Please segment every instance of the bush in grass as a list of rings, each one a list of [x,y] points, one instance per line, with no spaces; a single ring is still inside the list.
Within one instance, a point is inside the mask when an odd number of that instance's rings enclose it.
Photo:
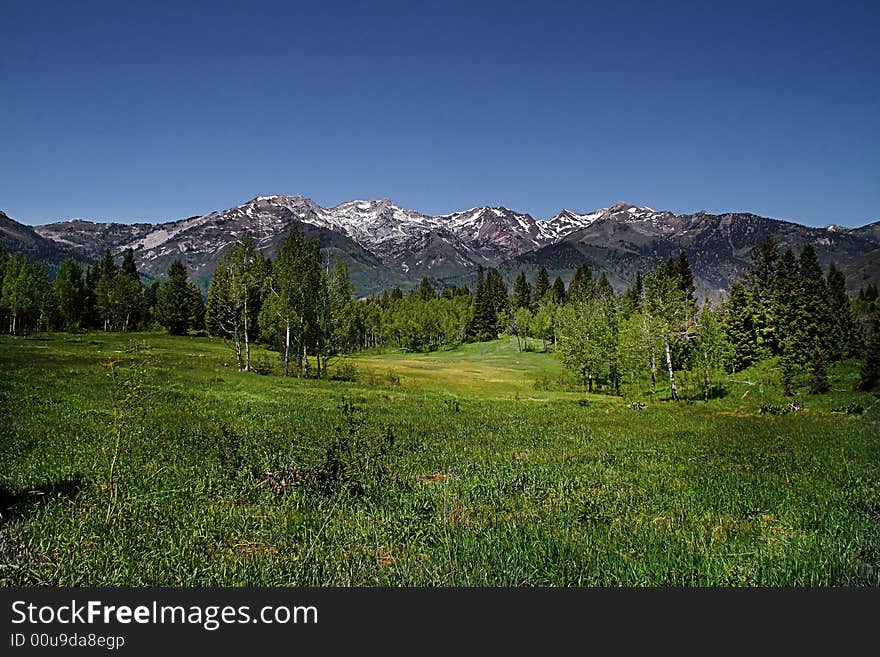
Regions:
[[[352,363],[344,362],[336,366],[332,379],[338,381],[353,382],[358,380],[358,368]]]
[[[335,429],[333,437],[311,478],[315,491],[324,494],[343,494],[359,497],[375,493],[390,481],[389,457],[394,446],[395,436],[390,426],[380,433],[368,430],[363,410],[357,408],[346,399],[338,406],[342,417],[342,424]]]

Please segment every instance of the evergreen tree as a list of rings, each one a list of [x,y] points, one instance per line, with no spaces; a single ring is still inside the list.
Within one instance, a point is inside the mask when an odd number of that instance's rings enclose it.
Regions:
[[[641,271],[638,271],[635,282],[624,292],[622,306],[625,313],[628,314],[639,312],[641,309],[643,294],[643,284]]]
[[[423,277],[417,290],[417,295],[420,300],[427,301],[436,298],[436,292],[428,277]]]
[[[140,283],[140,277],[137,271],[133,250],[134,249],[128,248],[125,252],[122,263],[121,268],[120,268],[123,273],[139,283]]]
[[[800,300],[800,277],[797,260],[791,248],[787,248],[781,257],[777,258],[775,277],[773,281],[769,300],[766,305],[766,321],[763,334],[764,344],[770,353],[781,355],[785,349],[792,349],[795,338],[794,332],[797,326]]]
[[[480,265],[478,269],[473,314],[466,333],[471,339],[479,341],[496,339],[501,328],[501,320],[507,305],[507,288],[499,272],[492,268],[486,273]]]
[[[465,283],[458,286],[453,286],[453,297],[471,297],[470,287]]]
[[[527,281],[525,273],[521,271],[518,276],[513,287],[512,303],[513,309],[528,308],[531,306],[531,287]]]
[[[490,339],[495,339],[501,329],[500,315],[506,309],[508,302],[508,292],[507,287],[500,273],[494,268],[490,268],[486,276],[486,293],[488,302],[487,311],[486,322],[489,329]]]
[[[96,272],[96,267],[90,266],[86,268],[84,279],[84,287],[83,310],[82,323],[84,327],[92,329],[100,328],[101,322],[98,311],[97,306],[96,287],[97,283]]]
[[[532,301],[532,308],[535,312],[549,291],[551,286],[548,272],[545,266],[542,265],[539,270],[534,285]]]
[[[159,281],[153,280],[143,289],[144,311],[148,323],[158,323],[157,297],[160,285]],[[199,294],[199,299],[201,302],[201,294]]]
[[[391,302],[399,301],[403,299],[403,293],[399,287],[394,287],[389,296]]]
[[[802,251],[798,263],[799,282],[798,309],[794,331],[794,357],[798,362],[805,363],[810,360],[817,340],[821,343],[827,336],[827,330],[830,323],[827,301],[827,284],[813,247],[807,244]]]
[[[597,298],[603,299],[607,299],[614,296],[614,291],[605,273],[603,272],[600,278],[597,282],[594,289],[594,293]]]
[[[157,319],[162,326],[166,328],[171,335],[186,335],[190,329],[196,328],[199,323],[199,316],[201,296],[197,288],[189,283],[187,269],[181,260],[175,259],[168,271],[168,279],[161,284],[156,294],[156,305]]]
[[[820,339],[816,337],[811,355],[810,364],[811,373],[810,388],[810,394],[821,394],[827,392],[829,388],[829,382],[827,374],[826,350]]]
[[[864,351],[864,359],[856,389],[864,391],[872,389],[877,385],[880,380],[880,313],[876,310],[871,314],[869,329]]]
[[[553,299],[557,304],[561,304],[565,303],[566,299],[566,290],[565,285],[561,277],[558,275],[553,284],[552,291]]]
[[[775,287],[779,257],[779,248],[775,239],[768,234],[751,252],[753,264],[746,276],[746,284],[750,294],[750,304],[759,348],[770,353],[778,353],[780,343],[773,334],[776,319],[774,315]]]
[[[791,357],[790,349],[785,349],[783,355],[780,360],[781,380],[782,391],[784,396],[794,396],[793,382],[794,372],[794,364]]]
[[[104,253],[94,269],[95,286],[104,278],[111,279],[116,275],[118,268],[111,254],[109,249],[105,249]]]
[[[742,281],[737,281],[731,286],[730,297],[724,308],[724,325],[728,348],[728,368],[735,373],[747,367],[757,360],[759,349],[757,339],[757,332],[749,292]]]
[[[592,271],[587,263],[583,263],[577,268],[569,285],[566,295],[566,302],[585,299],[592,295],[593,290]]]
[[[831,263],[826,278],[827,294],[827,315],[830,321],[829,332],[826,342],[830,359],[834,360],[858,354],[861,349],[861,336],[852,309],[852,305],[846,290],[846,282],[844,274],[835,264]]]
[[[468,331],[468,338],[479,341],[483,339],[487,332],[487,328],[485,324],[487,297],[485,287],[485,276],[483,267],[479,264],[477,272],[477,277],[475,289],[475,300],[474,313]]]
[[[684,251],[681,251],[677,260],[670,260],[668,266],[670,273],[678,279],[678,283],[680,288],[684,293],[689,302],[696,304],[694,277],[687,257]]]

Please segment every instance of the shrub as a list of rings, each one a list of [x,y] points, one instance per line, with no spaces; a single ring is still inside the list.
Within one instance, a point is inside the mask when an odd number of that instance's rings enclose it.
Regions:
[[[358,380],[358,371],[356,366],[350,362],[343,362],[336,367],[334,373],[331,378],[337,381],[353,382]]]

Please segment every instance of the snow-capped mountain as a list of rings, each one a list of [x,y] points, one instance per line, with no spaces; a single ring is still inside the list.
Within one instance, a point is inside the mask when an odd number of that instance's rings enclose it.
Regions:
[[[588,262],[595,272],[604,271],[616,286],[622,287],[634,278],[636,271],[647,269],[682,250],[689,254],[700,290],[706,293],[726,289],[733,278],[748,265],[751,249],[768,233],[793,248],[812,242],[824,264],[833,259],[842,265],[880,248],[880,223],[849,230],[836,224],[825,228],[813,228],[745,213],[712,214],[705,212],[679,215],[620,202],[585,214],[567,209],[544,221],[503,207],[478,207],[442,215],[430,215],[400,206],[389,200],[351,200],[326,208],[303,196],[259,196],[241,205],[195,217],[156,225],[101,223],[73,220],[33,228],[35,234],[87,261],[95,260],[106,247],[116,254],[133,248],[141,271],[151,277],[162,277],[173,260],[181,257],[196,279],[205,284],[226,247],[248,233],[267,254],[273,257],[284,234],[295,225],[319,241],[326,256],[347,259],[359,293],[370,293],[392,286],[413,287],[424,275],[436,281],[466,282],[472,279],[478,266],[497,266],[510,277],[543,266],[566,278],[581,262]]]

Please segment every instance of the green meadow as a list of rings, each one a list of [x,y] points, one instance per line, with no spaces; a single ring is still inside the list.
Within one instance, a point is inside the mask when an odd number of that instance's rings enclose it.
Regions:
[[[431,354],[367,353],[333,363],[337,380],[282,379],[278,354],[256,348],[257,372],[238,373],[232,350],[222,340],[148,333],[55,334],[0,338],[0,577],[2,585],[317,586],[880,586],[880,405],[875,394],[852,392],[858,364],[842,363],[830,371],[831,393],[808,396],[806,380],[797,380],[800,409],[788,411],[773,361],[725,378],[725,396],[707,402],[697,399],[698,382],[681,381],[694,396],[674,404],[662,389],[652,397],[643,381],[628,382],[621,397],[579,390],[550,353],[518,352],[514,341],[504,339]]]

